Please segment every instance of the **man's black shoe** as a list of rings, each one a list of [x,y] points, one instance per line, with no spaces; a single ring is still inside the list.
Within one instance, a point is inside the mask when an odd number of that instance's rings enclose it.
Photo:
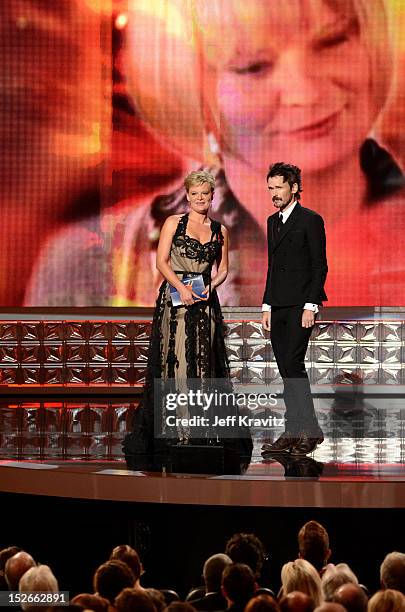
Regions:
[[[268,457],[263,458],[263,464],[278,463],[284,467],[285,471],[285,477],[300,478],[318,478],[322,473],[324,465],[323,463],[316,461],[313,458],[301,455],[302,456],[293,456],[292,453],[286,452],[273,456],[269,455]]]
[[[302,435],[298,441],[294,446],[291,451],[291,456],[295,456],[294,457],[306,455],[312,452],[316,449],[317,445],[321,444],[324,440],[324,436],[321,432],[318,437],[309,437],[305,434]]]
[[[262,455],[273,453],[282,453],[290,451],[295,445],[299,442],[300,438],[288,432],[284,432],[277,440],[272,443],[267,443],[263,444],[262,449]]]

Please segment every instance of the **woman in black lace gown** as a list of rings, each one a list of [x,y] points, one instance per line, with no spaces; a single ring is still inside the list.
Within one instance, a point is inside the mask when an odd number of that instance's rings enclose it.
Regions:
[[[194,436],[189,426],[179,425],[169,433],[163,424],[163,430],[168,437],[163,439],[156,436],[154,418],[164,421],[168,413],[156,414],[155,397],[155,380],[171,385],[172,390],[187,392],[187,385],[190,379],[222,379],[221,390],[231,391],[230,372],[224,341],[224,324],[216,289],[226,278],[228,271],[228,234],[226,228],[208,217],[216,180],[210,173],[203,171],[189,173],[184,182],[190,209],[186,214],[169,216],[161,231],[157,255],[157,267],[165,278],[160,287],[153,319],[148,364],[143,397],[135,416],[133,431],[124,440],[124,451],[126,455],[149,454],[166,452],[169,437],[171,443],[188,444]],[[232,438],[220,441],[227,447],[244,455],[251,453],[252,445],[248,432],[242,430],[244,438]],[[202,300],[180,281],[183,274],[202,274],[205,287],[204,296]],[[170,284],[178,290],[183,306],[173,307],[170,295]],[[190,415],[188,406],[182,407],[177,406],[175,415],[186,419]],[[218,441],[212,430],[207,430],[204,437],[207,442]],[[216,264],[216,274],[210,274]]]

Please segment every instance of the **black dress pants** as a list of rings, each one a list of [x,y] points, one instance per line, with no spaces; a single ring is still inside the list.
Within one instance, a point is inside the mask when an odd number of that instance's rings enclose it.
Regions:
[[[285,418],[285,429],[293,437],[304,434],[310,437],[318,437],[321,432],[315,412],[307,373],[304,361],[312,329],[302,327],[303,305],[281,307],[271,306],[271,341],[279,371],[284,383],[284,399],[286,407]]]

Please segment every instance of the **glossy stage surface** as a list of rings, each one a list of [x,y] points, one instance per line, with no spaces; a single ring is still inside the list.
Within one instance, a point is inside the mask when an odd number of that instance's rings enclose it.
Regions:
[[[122,443],[131,426],[133,415],[138,405],[138,397],[63,398],[0,399],[0,493],[25,494],[66,498],[161,504],[187,504],[197,506],[360,508],[405,508],[405,411],[403,395],[396,387],[373,388],[373,393],[364,393],[362,388],[336,386],[330,393],[325,392],[315,400],[318,418],[326,439],[310,456],[292,460],[289,454],[261,457],[261,446],[278,436],[282,430],[252,430],[254,445],[251,457],[243,459],[214,446],[173,446],[168,457],[123,457]],[[273,414],[282,416],[284,409],[281,405]]]
[[[184,449],[174,459],[163,461],[159,471],[129,470],[125,461],[57,461],[19,460],[5,459],[0,462],[0,492],[94,500],[124,501],[159,504],[177,504],[219,506],[264,507],[375,508],[405,508],[405,468],[403,439],[356,439],[327,439],[311,456],[294,461],[286,456],[263,459],[260,455],[260,443],[256,442],[250,464],[226,463],[222,474],[212,453],[203,447]],[[191,466],[198,464],[201,472],[206,467],[207,473],[188,473],[187,462]]]

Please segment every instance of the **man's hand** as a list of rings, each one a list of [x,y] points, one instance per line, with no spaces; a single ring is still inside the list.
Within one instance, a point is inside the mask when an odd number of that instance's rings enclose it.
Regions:
[[[302,318],[302,327],[307,328],[309,328],[313,326],[315,322],[315,315],[314,311],[308,309],[304,309],[303,311]]]
[[[271,331],[271,315],[270,311],[264,311],[262,314],[262,326],[265,331]]]

